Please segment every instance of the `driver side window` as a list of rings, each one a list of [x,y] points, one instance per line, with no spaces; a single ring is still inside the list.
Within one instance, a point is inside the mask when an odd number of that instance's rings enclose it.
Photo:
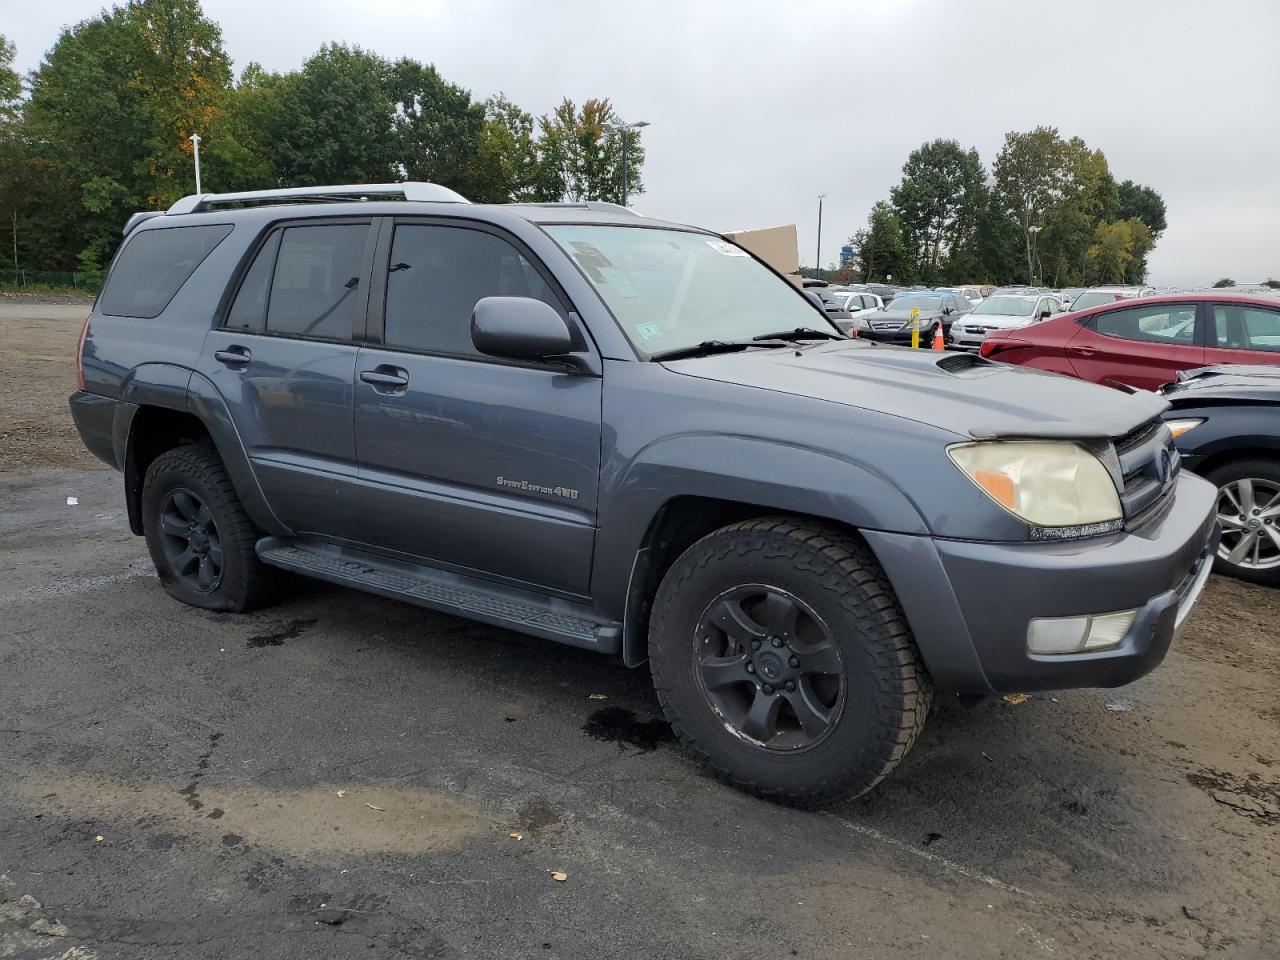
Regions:
[[[1195,323],[1196,307],[1192,304],[1153,304],[1109,311],[1093,317],[1093,327],[1099,334],[1132,341],[1190,346],[1195,344]]]

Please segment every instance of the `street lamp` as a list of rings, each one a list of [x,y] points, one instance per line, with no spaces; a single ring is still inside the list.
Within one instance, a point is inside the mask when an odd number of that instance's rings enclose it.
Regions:
[[[815,269],[817,279],[821,279],[821,236],[823,205],[823,201],[827,194],[823,192],[817,196],[818,202],[817,244]]]
[[[643,120],[633,123],[620,122],[606,124],[606,129],[619,133],[622,139],[622,198],[624,207],[628,206],[629,183],[628,178],[628,163],[629,143],[626,131],[631,130],[637,130],[651,125],[648,121]]]
[[[1034,286],[1034,275],[1032,245],[1034,243],[1036,235],[1041,231],[1042,227],[1038,225],[1032,225],[1027,228],[1028,236],[1027,254],[1028,258],[1029,285]]]
[[[199,152],[199,145],[202,139],[198,133],[193,133],[188,139],[193,143],[196,187],[196,195],[202,194],[200,163]]]

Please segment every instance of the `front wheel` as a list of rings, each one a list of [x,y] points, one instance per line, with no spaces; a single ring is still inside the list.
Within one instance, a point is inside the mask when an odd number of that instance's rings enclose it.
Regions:
[[[1218,488],[1218,516],[1223,532],[1214,566],[1217,572],[1258,584],[1280,586],[1280,461],[1253,459],[1232,462],[1210,471],[1206,478]]]
[[[927,716],[933,689],[893,593],[873,554],[856,538],[817,523],[774,517],[736,523],[702,538],[677,559],[659,587],[650,628],[651,670],[663,710],[687,750],[719,779],[757,795],[800,806],[816,806],[863,794],[890,773],[910,750]]]

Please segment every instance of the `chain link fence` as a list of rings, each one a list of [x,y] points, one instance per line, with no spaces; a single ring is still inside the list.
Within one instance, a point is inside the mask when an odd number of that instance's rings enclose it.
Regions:
[[[36,271],[8,268],[0,270],[0,290],[37,292],[53,290],[62,291],[78,291],[90,294],[96,293],[101,285],[102,274],[83,272]]]

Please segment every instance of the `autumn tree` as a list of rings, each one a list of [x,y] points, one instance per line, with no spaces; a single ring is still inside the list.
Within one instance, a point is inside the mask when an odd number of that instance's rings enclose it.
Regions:
[[[637,130],[616,131],[617,119],[609,99],[589,99],[579,108],[566,97],[553,112],[540,119],[541,138],[538,147],[538,162],[541,167],[541,190],[557,199],[623,202],[623,148],[627,150],[627,192],[633,196],[644,191],[640,173],[644,160],[644,150]]]

